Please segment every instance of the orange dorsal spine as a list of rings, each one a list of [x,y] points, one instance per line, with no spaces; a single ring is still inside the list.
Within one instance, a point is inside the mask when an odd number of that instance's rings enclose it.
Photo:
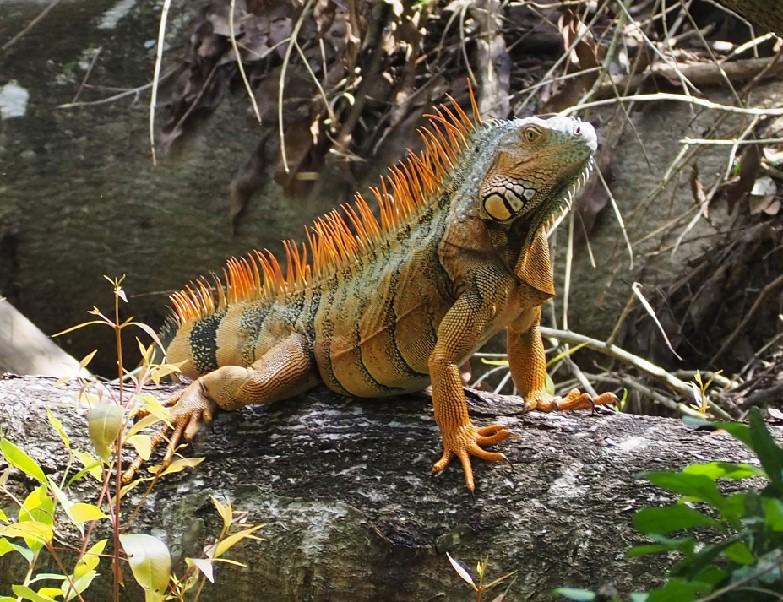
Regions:
[[[313,224],[305,227],[306,242],[282,241],[287,266],[284,271],[275,255],[270,250],[252,251],[242,258],[230,258],[226,263],[222,280],[213,274],[213,286],[202,276],[170,296],[174,317],[179,325],[206,317],[239,302],[271,298],[302,288],[315,280],[327,277],[348,263],[356,261],[359,255],[411,220],[434,196],[466,145],[471,133],[482,123],[473,91],[469,84],[472,119],[452,97],[447,95],[450,105],[442,104],[426,115],[430,126],[418,129],[424,148],[418,155],[409,149],[407,158],[390,168],[378,185],[370,188],[378,206],[377,218],[362,195],[357,192],[353,202],[341,204],[341,211],[333,210],[315,219]]]

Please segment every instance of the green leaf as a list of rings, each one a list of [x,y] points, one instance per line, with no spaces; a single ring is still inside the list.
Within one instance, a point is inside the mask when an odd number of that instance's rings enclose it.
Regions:
[[[711,463],[693,464],[685,467],[682,471],[683,474],[696,475],[702,475],[714,480],[725,478],[736,480],[760,476],[764,476],[765,472],[761,468],[747,464],[739,463],[717,462],[709,462]]]
[[[777,532],[783,531],[783,502],[777,498],[763,497],[761,499],[762,506],[764,513],[765,525],[771,530]]]
[[[69,484],[81,478],[85,473],[89,473],[97,482],[102,482],[102,466],[100,460],[88,452],[82,451],[76,451],[75,455],[84,466],[83,470],[80,471],[69,480]]]
[[[582,602],[585,601],[590,601],[594,600],[596,596],[595,593],[589,590],[576,588],[556,588],[553,593],[559,595],[568,599]]]
[[[722,421],[724,422],[716,422],[712,424],[719,429],[728,432],[733,437],[741,442],[751,449],[753,449],[752,439],[749,426],[739,422]]]
[[[70,449],[70,440],[68,435],[65,431],[61,421],[52,413],[51,409],[47,407],[47,417],[49,422],[55,431],[59,436],[63,442],[64,446],[68,449]]]
[[[625,553],[626,557],[631,558],[649,554],[677,551],[687,554],[691,554],[695,546],[695,539],[691,538],[674,539],[670,539],[663,537],[657,537],[657,543],[634,546]]]
[[[720,509],[721,516],[725,519],[731,522],[734,527],[739,527],[739,521],[746,515],[746,508],[749,496],[756,494],[742,492],[738,492],[725,497],[724,501]]]
[[[720,527],[721,523],[683,504],[678,503],[669,506],[658,508],[643,508],[636,513],[633,518],[634,526],[643,533],[654,533],[665,534],[685,529],[703,526],[714,527]]]
[[[190,457],[188,458],[176,458],[171,464],[161,471],[159,471],[159,476],[163,476],[169,474],[173,474],[184,470],[187,468],[191,468],[197,466],[205,459],[201,457],[196,458]],[[160,465],[156,465],[155,467],[149,467],[150,472],[155,472],[159,470]]]
[[[3,437],[0,441],[0,450],[8,463],[30,477],[36,479],[42,484],[46,484],[46,478],[39,464],[29,456],[21,449]]]
[[[100,508],[92,504],[81,502],[75,502],[68,510],[68,514],[73,521],[78,525],[82,525],[86,522],[108,518],[108,515],[102,512]]]
[[[544,391],[550,395],[555,395],[556,391],[555,388],[554,383],[549,373],[545,373],[545,382]]]
[[[91,570],[86,572],[74,580],[73,586],[67,581],[63,584],[63,588],[66,593],[65,601],[67,601],[75,598],[86,590],[98,575],[94,570]]]
[[[24,600],[28,600],[32,602],[57,602],[52,598],[37,593],[29,587],[22,585],[16,584],[12,586],[14,594]]]
[[[710,592],[713,588],[710,584],[701,582],[693,582],[678,578],[672,578],[663,586],[651,592],[646,602],[693,602],[698,595]]]
[[[748,565],[755,563],[755,558],[752,552],[744,542],[739,541],[732,544],[725,549],[723,553],[727,558],[739,564]]]
[[[109,403],[100,403],[91,408],[88,413],[88,427],[91,440],[98,454],[105,460],[111,455],[112,447],[123,426],[123,409],[117,405]]]
[[[122,546],[128,557],[128,561],[135,579],[145,591],[161,596],[166,591],[171,573],[171,558],[167,546],[158,539],[148,534],[120,534],[120,539]]]
[[[5,513],[1,508],[0,511],[0,521],[5,522],[9,522],[8,516]]]
[[[14,523],[0,527],[0,536],[5,537],[23,537],[26,541],[30,539],[42,544],[49,543],[52,539],[52,525],[36,521],[23,521],[25,522]]]
[[[754,406],[750,413],[749,421],[752,446],[758,457],[771,482],[775,485],[779,494],[783,494],[783,450],[776,443],[766,426],[758,408]]]
[[[149,460],[151,453],[151,444],[152,438],[148,435],[137,434],[128,437],[125,442],[133,446],[140,457],[145,461]]]
[[[102,539],[98,541],[86,551],[84,555],[79,561],[74,569],[73,574],[77,579],[83,575],[97,568],[100,561],[100,556],[103,552],[107,543],[107,539]]]
[[[685,474],[681,472],[665,471],[652,471],[643,474],[649,481],[661,488],[711,504],[717,508],[722,506],[724,498],[710,477],[699,474]]]

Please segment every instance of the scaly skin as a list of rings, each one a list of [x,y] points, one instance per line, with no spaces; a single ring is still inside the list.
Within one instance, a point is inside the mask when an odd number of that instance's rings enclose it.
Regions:
[[[564,117],[472,123],[455,104],[453,112],[444,107],[432,125],[442,141],[433,136],[422,161],[411,160],[402,178],[415,184],[404,190],[388,178],[377,195],[382,214],[393,205],[385,183],[392,187],[398,208],[409,198],[405,216],[390,217],[373,233],[373,218],[363,217],[346,236],[318,221],[311,234],[353,245],[353,231],[366,243],[351,251],[324,253],[312,239],[313,271],[296,273],[283,280],[274,267],[263,267],[264,280],[247,265],[229,264],[228,295],[218,285],[218,298],[201,286],[201,293],[185,292],[174,298],[180,322],[166,349],[169,363],[183,362],[182,372],[196,380],[171,402],[175,426],[165,460],[169,462],[181,438],[192,439],[202,421],[210,421],[216,408],[227,410],[286,399],[322,383],[340,394],[373,398],[421,390],[431,383],[434,414],[442,436],[443,452],[432,471],[441,472],[455,456],[462,463],[467,489],[475,489],[469,456],[500,462],[506,456],[483,449],[504,440],[510,434],[503,425],[475,426],[469,418],[459,367],[492,336],[506,328],[511,375],[528,409],[553,410],[584,408],[616,401],[611,393],[592,398],[575,390],[562,400],[544,393],[546,363],[539,328],[542,304],[555,295],[545,229],[568,208],[573,191],[585,179],[597,144],[591,125]],[[276,291],[258,292],[265,279],[279,280]],[[187,305],[202,305],[195,314]]]

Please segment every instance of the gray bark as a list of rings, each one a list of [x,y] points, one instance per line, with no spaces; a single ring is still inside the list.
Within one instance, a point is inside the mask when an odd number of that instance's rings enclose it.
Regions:
[[[217,531],[219,520],[210,503],[210,495],[226,496],[253,523],[265,523],[262,541],[243,544],[228,555],[249,564],[247,569],[218,568],[217,584],[208,588],[203,600],[470,600],[473,595],[450,567],[445,552],[472,568],[483,557],[489,558],[493,576],[517,570],[508,600],[549,600],[552,587],[613,585],[622,593],[646,589],[659,582],[665,563],[661,558],[624,559],[623,551],[641,539],[630,525],[634,509],[668,502],[668,496],[636,477],[640,472],[711,460],[749,461],[747,450],[723,433],[695,431],[676,420],[609,413],[522,414],[518,399],[470,395],[472,416],[481,424],[499,421],[509,425],[515,437],[501,446],[513,466],[473,462],[478,485],[475,495],[465,489],[461,470],[452,465],[439,477],[430,476],[431,463],[439,456],[439,440],[429,401],[422,395],[382,401],[345,400],[323,390],[269,407],[222,413],[184,454],[206,458],[197,469],[162,479],[145,501],[133,530],[161,536],[179,562],[183,556],[196,556]],[[0,380],[0,431],[42,463],[47,474],[60,474],[67,462],[60,443],[45,419],[45,405],[54,404],[76,446],[88,448],[81,411],[58,405],[72,399],[76,386],[57,386],[52,379],[24,377]],[[0,558],[0,594],[18,574],[10,554]],[[105,565],[103,582],[93,585],[88,600],[106,599],[109,568]],[[13,471],[9,485],[20,494],[32,485]],[[139,588],[130,584],[123,599],[140,600]],[[170,390],[162,389],[154,393],[164,399]],[[132,492],[131,503],[141,496]]]

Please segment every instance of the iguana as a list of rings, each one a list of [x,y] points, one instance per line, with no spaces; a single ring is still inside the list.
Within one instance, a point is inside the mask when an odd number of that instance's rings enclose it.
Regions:
[[[216,408],[227,410],[286,399],[322,384],[341,394],[371,399],[420,390],[430,385],[435,418],[442,436],[442,455],[432,468],[438,474],[456,457],[463,467],[467,489],[475,490],[469,455],[497,463],[506,456],[483,449],[507,439],[509,432],[503,425],[475,426],[469,417],[459,367],[492,336],[505,328],[511,376],[527,408],[546,411],[588,408],[617,400],[611,392],[592,397],[573,389],[563,400],[545,393],[545,353],[539,329],[541,305],[555,294],[546,231],[570,206],[574,193],[588,178],[597,144],[591,124],[564,117],[482,121],[472,96],[473,118],[452,98],[429,115],[430,126],[419,130],[424,149],[396,165],[371,190],[377,204],[377,218],[362,195],[319,218],[306,231],[306,243],[284,242],[286,267],[268,250],[227,261],[223,280],[215,277],[212,285],[203,276],[171,296],[173,316],[162,335],[169,363],[181,363],[181,372],[195,380],[171,400],[173,428],[164,462],[170,461],[182,438],[192,440],[202,421],[211,422]],[[155,439],[156,446],[164,439],[162,432]]]

